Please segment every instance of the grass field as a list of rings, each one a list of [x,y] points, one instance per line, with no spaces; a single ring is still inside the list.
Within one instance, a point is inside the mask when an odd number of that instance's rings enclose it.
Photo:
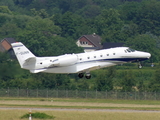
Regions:
[[[25,114],[29,112],[28,108],[59,108],[59,109],[50,111],[46,110],[39,111],[43,112],[49,115],[51,115],[55,117],[55,119],[53,120],[152,120],[159,120],[160,118],[160,112],[145,112],[148,110],[154,110],[159,111],[160,109],[160,101],[142,101],[122,100],[115,100],[95,99],[66,99],[54,98],[50,99],[38,98],[0,98],[0,107],[10,107],[14,108],[18,107],[19,108],[23,108],[22,110],[14,109],[16,110],[8,109],[0,109],[0,120],[20,120],[20,117]],[[98,111],[98,109],[114,109],[119,110],[117,111]],[[133,112],[128,110],[147,110],[145,111],[139,112],[133,111]],[[72,109],[70,110],[58,110],[61,109],[62,108]],[[97,111],[93,110],[95,111],[90,110],[90,111],[84,109],[97,109]],[[36,110],[31,111],[36,113]],[[126,110],[124,111],[119,111],[120,110]],[[29,120],[27,119],[21,119],[24,120]],[[78,110],[72,110],[74,109],[72,108],[76,109]],[[79,110],[79,109],[83,109],[84,110]],[[35,119],[33,120],[37,120],[39,119]]]
[[[83,111],[42,111],[45,113],[49,115],[55,116],[55,119],[53,120],[159,120],[160,118],[160,114],[158,113],[148,113],[128,112],[108,112],[90,111],[89,112]],[[0,110],[0,120],[29,120],[27,119],[20,119],[20,117],[28,112],[27,110]],[[35,120],[40,120],[38,119],[32,119]]]

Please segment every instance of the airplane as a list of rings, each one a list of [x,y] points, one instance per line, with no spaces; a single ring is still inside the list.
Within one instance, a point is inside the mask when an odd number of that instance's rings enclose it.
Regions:
[[[77,73],[79,78],[83,78],[85,73],[85,75],[86,79],[90,79],[91,77],[90,71],[106,67],[108,67],[112,66],[129,62],[133,62],[137,61],[137,62],[149,59],[151,56],[151,54],[147,52],[138,51],[130,48],[128,47],[118,47],[106,49],[99,50],[90,52],[74,54],[66,54],[58,56],[44,57],[38,57],[33,54],[27,47],[20,42],[16,42],[11,44],[19,63],[21,67],[21,68],[29,70],[32,73],[46,72],[47,73],[60,73],[64,74]]]

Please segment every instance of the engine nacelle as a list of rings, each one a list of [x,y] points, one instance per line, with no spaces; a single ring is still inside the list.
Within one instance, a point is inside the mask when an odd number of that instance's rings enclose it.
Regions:
[[[53,60],[53,65],[56,66],[67,66],[75,64],[77,61],[78,60],[77,55],[73,54],[71,54],[67,55],[60,56],[55,60]]]

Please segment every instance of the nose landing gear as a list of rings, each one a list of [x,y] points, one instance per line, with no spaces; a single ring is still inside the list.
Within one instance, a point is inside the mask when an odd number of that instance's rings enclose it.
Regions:
[[[141,69],[142,67],[141,63],[139,61],[138,66],[138,68]]]

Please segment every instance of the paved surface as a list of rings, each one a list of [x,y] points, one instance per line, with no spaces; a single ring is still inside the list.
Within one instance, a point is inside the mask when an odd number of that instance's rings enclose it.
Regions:
[[[142,112],[155,113],[153,112],[158,113],[160,113],[160,111],[156,111],[148,110],[144,111],[146,110],[120,110],[106,109],[71,109],[57,108],[22,108],[18,107],[20,108],[16,107],[0,107],[0,110],[30,110],[34,111],[32,110],[45,111],[86,111],[93,112],[91,111],[104,112]]]

